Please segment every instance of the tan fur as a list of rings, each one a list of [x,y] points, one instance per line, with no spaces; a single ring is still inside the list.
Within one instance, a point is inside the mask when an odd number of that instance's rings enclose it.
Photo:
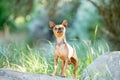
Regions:
[[[49,21],[50,26],[52,29],[56,38],[56,44],[54,56],[54,69],[52,75],[55,75],[57,67],[58,59],[59,57],[62,61],[61,68],[62,69],[61,74],[62,76],[66,76],[66,71],[67,65],[73,63],[74,65],[74,72],[73,73],[75,78],[76,76],[76,71],[78,68],[78,60],[75,49],[74,49],[67,43],[65,35],[67,24],[67,20],[65,20],[61,23],[63,24],[58,25],[54,25],[56,24],[50,21],[50,23]]]

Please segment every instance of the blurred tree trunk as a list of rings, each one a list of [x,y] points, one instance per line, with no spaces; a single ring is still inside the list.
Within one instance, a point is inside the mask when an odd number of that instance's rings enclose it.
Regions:
[[[4,34],[5,40],[8,44],[9,40],[10,34],[9,26],[6,24],[4,24]]]
[[[104,21],[106,25],[106,30],[102,30],[109,36],[109,39],[113,44],[116,48],[117,46],[117,50],[120,50],[120,0],[100,0],[100,3],[99,4],[96,2],[92,0],[87,0],[89,1],[97,8],[100,14],[103,18]]]

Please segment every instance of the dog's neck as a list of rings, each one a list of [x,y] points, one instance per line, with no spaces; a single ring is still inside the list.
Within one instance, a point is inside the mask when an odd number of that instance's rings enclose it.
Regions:
[[[61,44],[65,44],[66,42],[66,37],[64,35],[63,37],[57,38],[56,39],[56,45],[60,46]]]

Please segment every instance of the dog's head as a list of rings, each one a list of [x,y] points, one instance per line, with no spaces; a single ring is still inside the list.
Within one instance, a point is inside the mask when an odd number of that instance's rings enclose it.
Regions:
[[[63,37],[65,35],[67,24],[67,20],[65,20],[61,23],[63,24],[57,25],[53,22],[51,20],[49,23],[51,29],[53,30],[54,34],[56,37],[57,38]]]

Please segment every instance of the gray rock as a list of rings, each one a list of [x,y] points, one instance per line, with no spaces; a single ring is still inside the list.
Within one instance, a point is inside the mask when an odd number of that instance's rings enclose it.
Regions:
[[[82,75],[81,80],[120,80],[120,51],[114,51],[116,52],[111,52],[107,53],[104,55],[99,56],[96,60],[91,63],[83,72]]]
[[[0,69],[0,80],[75,80],[71,78],[65,78],[56,76],[52,76],[39,74],[35,74],[26,72],[22,72],[14,71],[6,69]]]

